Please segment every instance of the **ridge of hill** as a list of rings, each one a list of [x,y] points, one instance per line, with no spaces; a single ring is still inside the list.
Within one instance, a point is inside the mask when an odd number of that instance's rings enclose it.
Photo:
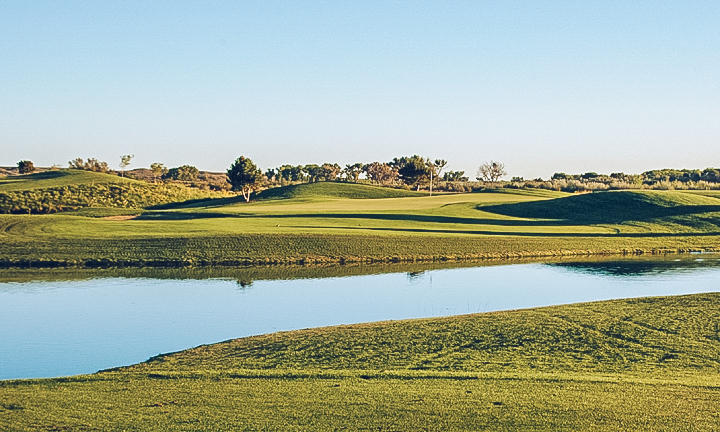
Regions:
[[[101,184],[142,184],[142,182],[135,180],[104,173],[80,170],[74,170],[67,169],[63,170],[54,170],[24,175],[0,178],[0,192],[30,191],[31,190],[46,189],[70,186]]]
[[[717,325],[720,320],[720,292],[680,296],[625,299],[449,317],[372,323],[284,332],[232,340],[156,357],[142,363],[120,370],[139,372],[248,369],[300,369],[498,372],[639,372],[684,370],[720,372],[720,336]]]
[[[296,199],[303,198],[332,198],[365,199],[393,198],[406,197],[426,196],[427,193],[370,185],[341,182],[317,182],[315,183],[305,183],[274,188],[264,190],[256,195],[254,199],[259,201],[264,200]]]
[[[608,191],[574,195],[549,200],[481,206],[482,211],[508,216],[535,219],[544,219],[559,220],[578,224],[621,223],[629,221],[649,221],[662,218],[693,215],[720,211],[720,199],[704,195],[674,191]]]

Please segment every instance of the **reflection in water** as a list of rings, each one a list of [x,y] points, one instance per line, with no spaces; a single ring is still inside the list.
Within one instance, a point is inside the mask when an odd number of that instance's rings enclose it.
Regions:
[[[636,257],[621,261],[618,257],[558,259],[550,263],[503,262],[512,265],[464,264],[441,265],[355,266],[327,268],[183,269],[146,269],[54,270],[34,273],[28,270],[0,270],[0,342],[0,379],[55,376],[93,372],[97,370],[140,362],[155,355],[234,338],[288,330],[365,322],[444,316],[620,298],[684,294],[715,291],[720,279],[720,254]]]
[[[434,270],[442,270],[540,263],[589,274],[627,276],[664,273],[668,272],[713,267],[720,258],[720,253],[704,253],[698,254],[642,255],[638,256],[573,256],[552,258],[506,259],[445,263],[441,262],[433,263],[361,264],[317,266],[277,266],[236,268],[210,267],[188,268],[129,268],[72,269],[0,269],[0,291],[3,283],[12,282],[20,283],[38,281],[74,281],[104,278],[142,278],[188,280],[229,279],[238,281],[238,285],[252,285],[253,281],[331,278],[398,273],[407,273],[409,278],[414,278]]]
[[[682,274],[701,270],[718,268],[720,264],[720,256],[716,254],[703,254],[703,258],[699,258],[694,254],[689,256],[685,255],[680,258],[674,255],[653,258],[622,260],[567,262],[546,263],[547,265],[564,269],[568,271],[593,275],[627,278],[645,276]]]
[[[252,280],[247,280],[241,279],[236,281],[239,286],[243,289],[247,288],[252,286],[253,282]]]

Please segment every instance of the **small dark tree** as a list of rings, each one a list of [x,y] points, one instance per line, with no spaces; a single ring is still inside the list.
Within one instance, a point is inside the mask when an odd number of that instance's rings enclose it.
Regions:
[[[443,178],[444,181],[449,181],[453,182],[456,181],[468,181],[468,177],[464,177],[465,171],[449,171],[444,173]]]
[[[17,163],[19,174],[29,174],[34,172],[35,170],[34,165],[32,161],[24,160],[22,160]]]
[[[277,172],[276,169],[275,169],[270,168],[266,170],[265,174],[264,174],[268,182],[275,183],[277,179],[278,170]]]
[[[401,180],[408,185],[416,185],[418,190],[419,190],[422,183],[429,179],[431,169],[428,165],[428,161],[424,158],[417,155],[410,157],[406,157],[396,158],[389,164],[396,169]]]
[[[302,169],[307,175],[310,182],[317,182],[321,177],[323,171],[321,167],[316,164],[306,164]]]
[[[240,156],[227,171],[228,178],[234,189],[241,191],[247,203],[250,199],[250,194],[259,187],[263,178],[262,171],[258,169],[256,165],[248,158]]]

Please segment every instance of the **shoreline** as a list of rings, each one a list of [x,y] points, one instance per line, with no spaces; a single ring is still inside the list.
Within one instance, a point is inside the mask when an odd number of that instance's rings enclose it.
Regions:
[[[288,257],[249,258],[218,260],[188,259],[119,259],[107,258],[75,259],[0,259],[0,269],[32,269],[75,268],[79,269],[138,268],[230,268],[291,267],[334,267],[354,265],[410,264],[449,263],[467,263],[478,262],[569,257],[665,255],[679,254],[720,252],[720,246],[690,246],[675,248],[668,247],[660,248],[627,248],[612,250],[566,250],[528,251],[476,254],[403,256],[399,255],[385,256],[356,256],[338,257],[310,255],[297,257]]]

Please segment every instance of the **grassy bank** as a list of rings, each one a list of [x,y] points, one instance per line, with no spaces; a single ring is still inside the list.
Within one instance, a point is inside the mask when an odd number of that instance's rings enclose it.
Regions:
[[[287,332],[236,340],[157,357],[142,364],[86,376],[68,378],[0,382],[0,427],[9,430],[410,430],[711,430],[719,427],[720,373],[719,293],[687,296],[622,300],[453,317],[367,324]]]
[[[268,191],[264,199],[246,204],[235,197],[193,200],[140,209],[86,208],[60,214],[44,215],[0,215],[0,265],[7,266],[157,266],[303,264],[374,262],[421,262],[478,260],[502,257],[544,257],[569,255],[678,252],[692,250],[720,250],[720,199],[712,195],[673,191],[659,192],[607,192],[579,195],[548,191],[506,190],[499,192],[418,196],[416,192],[400,191],[364,185],[333,183],[299,185]]]

